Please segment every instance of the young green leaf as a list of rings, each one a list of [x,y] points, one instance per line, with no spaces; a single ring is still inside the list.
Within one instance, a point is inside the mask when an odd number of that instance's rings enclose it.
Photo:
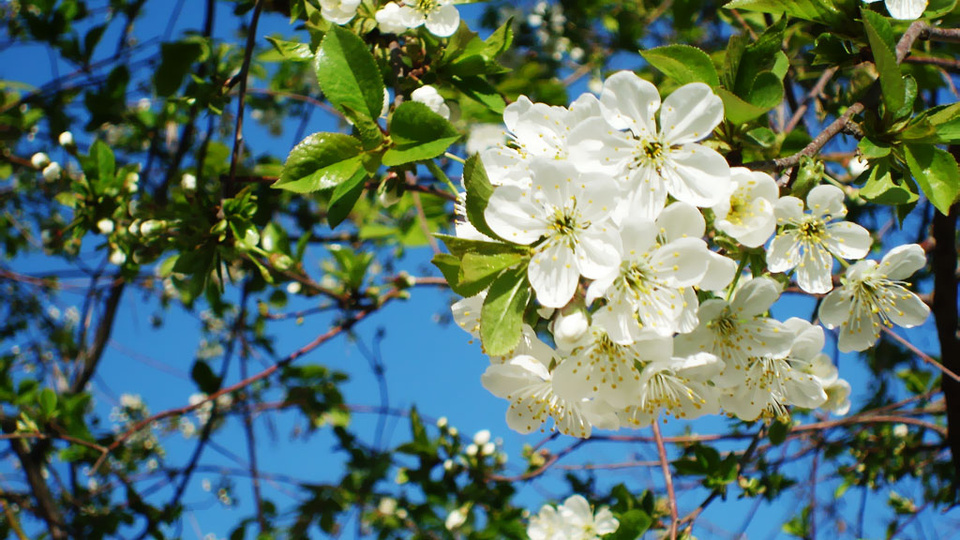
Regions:
[[[310,135],[291,150],[279,179],[271,187],[302,193],[308,193],[320,190],[334,188],[352,177],[361,168],[362,162],[361,156],[362,150],[360,142],[355,138],[345,134],[320,132]]]
[[[323,39],[316,55],[315,66],[320,86],[326,97],[341,112],[347,106],[373,119],[378,118],[383,107],[384,87],[381,75],[374,58],[361,38],[349,31],[337,26],[332,26]]]
[[[693,82],[700,82],[705,83],[715,88],[719,85],[719,77],[715,67],[709,56],[698,48],[686,45],[668,45],[646,50],[641,50],[640,53],[647,62],[681,85]]]
[[[461,260],[458,276],[458,283],[461,287],[476,284],[483,284],[482,288],[489,284],[505,269],[515,266],[523,260],[524,256],[519,253],[486,254],[468,253]]]
[[[194,39],[161,44],[161,61],[154,75],[154,85],[158,96],[167,97],[172,95],[178,90],[193,64],[204,56],[204,47],[199,37]]]
[[[366,170],[360,168],[349,178],[337,186],[331,198],[330,204],[327,214],[327,219],[331,228],[335,228],[338,225],[347,217],[361,195],[365,186],[365,181],[369,176]]]
[[[785,14],[791,17],[841,27],[849,20],[849,14],[856,4],[851,0],[733,0],[725,5],[724,8],[775,14]]]
[[[486,353],[492,356],[507,354],[517,346],[522,335],[523,315],[531,294],[531,288],[527,279],[527,268],[525,264],[503,272],[491,285],[481,311],[481,339]]]
[[[880,74],[880,81],[884,103],[889,113],[893,113],[897,111],[904,105],[906,88],[899,65],[896,58],[896,42],[892,28],[888,20],[877,13],[865,9],[862,14],[863,22],[874,58],[874,62]]]
[[[390,135],[396,146],[388,150],[383,157],[383,165],[392,166],[433,158],[442,154],[454,142],[461,136],[449,122],[422,103],[409,101],[402,103],[394,112],[389,125]]]
[[[926,196],[937,209],[945,215],[949,213],[949,209],[956,200],[960,191],[960,170],[954,157],[948,152],[930,145],[920,144],[909,144],[904,146],[905,157],[912,176]]]
[[[486,223],[484,213],[494,189],[489,180],[482,162],[477,154],[470,157],[464,165],[463,180],[466,191],[466,212],[468,220],[479,232],[491,238],[497,239],[499,238]]]

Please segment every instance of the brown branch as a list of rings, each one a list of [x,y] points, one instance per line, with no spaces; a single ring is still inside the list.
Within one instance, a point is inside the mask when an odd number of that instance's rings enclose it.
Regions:
[[[958,294],[957,265],[957,223],[958,205],[954,205],[946,216],[937,211],[934,212],[932,228],[935,243],[932,253],[932,266],[934,277],[933,313],[940,345],[942,363],[953,372],[960,371],[960,341],[957,337],[958,314],[957,309]],[[941,377],[941,387],[944,394],[948,429],[946,435],[951,451],[954,472],[953,491],[955,498],[960,490],[960,382],[953,378]],[[960,157],[960,147],[951,146],[950,151],[956,157]]]
[[[810,143],[802,150],[790,156],[767,161],[752,162],[744,166],[755,170],[780,171],[794,167],[805,157],[811,157],[815,155],[834,137],[848,128],[854,116],[864,111],[866,105],[860,100],[850,106],[844,113],[830,124]],[[956,41],[960,35],[960,29],[944,29],[934,28],[922,21],[915,21],[902,36],[896,47],[896,59],[898,64],[904,60],[917,39],[936,39],[942,41]]]
[[[960,377],[955,373],[936,360],[919,349],[907,340],[890,329],[884,326],[882,329],[886,334],[905,347],[918,357],[925,362],[934,366],[944,374],[960,383]]]
[[[372,313],[382,307],[388,302],[400,297],[400,291],[393,290],[380,297],[378,302],[364,307],[343,322],[331,328],[325,333],[319,336],[312,341],[269,367],[232,385],[223,388],[207,396],[202,400],[187,406],[166,410],[153,415],[138,422],[117,437],[106,449],[91,469],[91,474],[95,473],[111,453],[123,444],[136,433],[161,420],[172,417],[181,416],[194,410],[209,402],[214,401],[221,396],[239,391],[258,381],[265,379],[335,337],[351,328]]]
[[[672,477],[670,471],[670,467],[662,435],[659,426],[659,418],[655,418],[651,425],[654,433],[660,463],[669,500],[671,522],[669,528],[669,536],[670,540],[676,540],[678,524],[678,512],[676,494],[674,490]]]
[[[839,68],[837,67],[831,67],[823,72],[821,76],[813,87],[804,97],[783,130],[784,133],[789,133],[798,125],[809,108],[809,103],[823,93],[825,87]]]
[[[262,8],[262,0],[256,0],[254,5],[250,28],[249,27],[243,61],[239,75],[239,88],[237,114],[234,136],[234,141],[230,164],[229,175],[232,184],[236,176],[236,172],[243,145],[243,125],[246,93],[250,65],[256,40],[256,32]],[[222,203],[220,211],[222,213]]]
[[[909,56],[903,61],[908,63],[926,65],[932,65],[954,71],[960,71],[960,60],[934,57],[920,56]]]
[[[93,342],[90,347],[81,353],[78,364],[81,368],[69,390],[73,394],[81,393],[94,374],[111,335],[116,315],[125,286],[125,281],[114,281],[104,307],[104,312],[97,328]]]

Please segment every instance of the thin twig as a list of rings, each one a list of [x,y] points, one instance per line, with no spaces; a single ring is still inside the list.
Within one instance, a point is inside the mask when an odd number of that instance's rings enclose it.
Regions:
[[[656,443],[659,459],[668,495],[670,507],[670,515],[671,521],[669,529],[669,534],[670,540],[676,540],[678,523],[678,511],[677,504],[669,462],[659,425],[659,419],[655,419],[652,423],[652,427]]]
[[[943,373],[956,381],[960,383],[960,377],[955,373],[919,349],[907,340],[890,329],[885,326],[882,329],[886,334],[905,347],[922,360],[927,363],[931,364]]]
[[[256,32],[262,8],[262,0],[256,0],[254,5],[251,23],[248,33],[243,62],[238,76],[239,80],[238,105],[233,147],[230,164],[229,175],[232,185],[236,176],[236,172],[243,144],[243,125],[246,93],[249,68],[256,40]],[[220,212],[224,211],[221,204]]]

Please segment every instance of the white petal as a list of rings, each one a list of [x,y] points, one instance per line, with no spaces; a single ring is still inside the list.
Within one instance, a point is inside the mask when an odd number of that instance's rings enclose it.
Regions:
[[[774,280],[767,277],[759,277],[749,281],[735,294],[729,308],[738,316],[747,317],[758,315],[767,311],[780,296],[781,286]]]
[[[601,223],[592,226],[579,234],[579,241],[575,250],[578,270],[583,276],[589,278],[600,278],[606,276],[619,267],[621,260],[621,254],[620,237],[617,230],[611,224],[605,225]]]
[[[920,325],[926,320],[929,315],[930,311],[929,307],[917,296],[903,287],[891,287],[891,291],[895,294],[894,306],[886,313],[892,322],[900,326],[908,328]]]
[[[854,260],[860,259],[866,256],[872,244],[872,239],[869,232],[861,226],[854,223],[844,221],[831,223],[826,226],[826,233],[824,240],[827,249],[836,255],[845,259]]]
[[[688,144],[676,149],[671,149],[661,169],[669,193],[677,199],[701,207],[715,205],[729,194],[731,184],[729,166],[723,156],[710,148],[694,144]]]
[[[914,20],[921,17],[927,5],[927,0],[885,0],[885,6],[893,19],[904,20]]]
[[[779,273],[786,272],[795,267],[800,263],[800,245],[794,235],[789,232],[784,232],[773,239],[766,251],[768,268],[772,272]]]
[[[807,245],[797,266],[797,283],[802,290],[811,294],[824,294],[832,290],[832,269],[834,260],[827,251],[818,245]]]
[[[778,222],[797,222],[802,219],[804,207],[803,202],[798,198],[790,196],[779,198],[775,205],[775,212]]]
[[[819,310],[819,318],[821,322],[831,329],[839,326],[845,322],[850,313],[851,305],[851,300],[844,296],[842,290],[834,290],[825,297],[821,303]]]
[[[699,289],[710,291],[719,291],[727,287],[736,273],[737,263],[729,258],[710,251],[708,262],[708,269],[699,285]]]
[[[456,32],[459,26],[460,20],[460,16],[456,7],[452,5],[441,5],[437,10],[433,11],[427,15],[425,23],[426,28],[433,34],[439,37],[446,37],[450,36]]]
[[[661,131],[668,145],[680,145],[695,142],[706,138],[723,119],[723,104],[721,99],[712,91],[708,85],[701,83],[692,83],[683,86],[676,90],[664,100],[660,114]]]
[[[654,137],[657,131],[654,120],[654,114],[661,104],[659,93],[654,85],[642,79],[634,73],[629,71],[620,71],[606,79],[600,97],[601,107],[605,118],[615,129],[630,129],[637,137],[650,138]]]
[[[807,197],[807,206],[811,211],[813,215],[820,216],[824,216],[828,215],[836,217],[843,217],[846,213],[846,209],[843,203],[844,199],[844,194],[842,190],[835,186],[827,184],[823,184],[815,187],[810,191]]]
[[[521,95],[512,103],[506,106],[503,113],[504,123],[511,132],[515,131],[518,119],[533,106],[533,102],[525,95]]]
[[[665,242],[669,242],[678,238],[688,237],[701,238],[705,232],[705,221],[700,211],[693,205],[678,201],[666,207],[657,218],[657,225]]]
[[[578,169],[585,172],[596,171],[612,173],[618,171],[633,159],[634,144],[626,133],[615,129],[602,117],[591,117],[581,122],[571,129],[566,139],[568,159],[574,163]]]
[[[698,238],[682,238],[662,246],[651,260],[651,266],[673,287],[689,287],[698,284],[703,278],[707,271],[708,265],[707,247],[704,241]]]
[[[425,16],[421,11],[405,5],[400,7],[399,16],[403,24],[409,28],[416,28],[422,25],[425,21]]]
[[[558,243],[548,246],[532,256],[528,269],[528,277],[532,287],[536,293],[537,299],[544,307],[560,308],[566,305],[575,293],[580,275],[576,265],[576,259],[575,254],[562,244]]]
[[[926,258],[925,253],[922,247],[916,244],[900,245],[892,249],[885,255],[880,263],[879,268],[883,275],[892,280],[903,280],[911,276],[926,265]]]
[[[534,204],[522,189],[514,186],[501,186],[496,188],[490,198],[484,214],[488,226],[502,238],[509,241],[524,245],[531,244],[546,234],[547,230],[546,223],[543,217],[544,209]]]

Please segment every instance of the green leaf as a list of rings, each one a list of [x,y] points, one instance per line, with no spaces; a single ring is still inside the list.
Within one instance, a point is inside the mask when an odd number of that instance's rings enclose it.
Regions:
[[[824,33],[817,37],[813,50],[814,56],[812,63],[813,66],[831,65],[846,65],[851,64],[859,58],[857,51],[852,42],[842,38],[832,33]]]
[[[960,103],[953,104],[934,107],[919,113],[901,133],[900,137],[906,142],[922,142],[934,144],[960,144]]]
[[[843,23],[848,21],[852,3],[851,0],[733,0],[725,5],[725,9],[734,9],[774,14],[785,14],[791,17],[842,27]]]
[[[906,88],[899,65],[896,58],[896,41],[893,30],[888,20],[877,13],[865,9],[862,13],[863,22],[874,58],[874,62],[880,74],[880,81],[884,103],[890,113],[896,112],[904,105]]]
[[[345,134],[320,132],[310,135],[293,148],[288,156],[280,177],[271,187],[302,193],[308,193],[320,190],[334,188],[352,177],[362,166],[361,154],[362,150],[360,141],[353,137]]]
[[[310,49],[309,44],[292,41],[288,41],[277,39],[269,36],[265,38],[273,45],[275,51],[275,55],[270,55],[264,54],[259,56],[260,61],[276,61],[287,60],[295,62],[308,62],[314,58],[314,54]]]
[[[353,125],[362,143],[364,150],[372,150],[378,147],[383,143],[384,137],[379,124],[374,120],[344,104],[344,115]]]
[[[491,285],[481,311],[481,341],[487,354],[493,356],[505,355],[514,349],[518,344],[522,335],[523,315],[531,294],[531,288],[527,279],[527,265],[522,265],[516,268],[503,272]]]
[[[960,171],[954,157],[948,152],[930,145],[918,144],[906,144],[904,148],[906,160],[911,174],[926,196],[940,212],[946,215],[960,192]]]
[[[467,253],[490,254],[496,254],[513,252],[526,253],[530,251],[526,246],[519,246],[497,242],[490,242],[466,239],[442,234],[436,234],[435,237],[443,242],[452,254],[461,260]]]
[[[202,43],[199,39],[194,39],[161,44],[161,61],[154,75],[154,84],[157,94],[162,97],[168,97],[172,95],[178,90],[187,74],[191,71],[191,66],[204,55],[204,48]]]
[[[698,48],[686,45],[668,45],[646,50],[641,50],[640,53],[650,64],[681,85],[693,82],[700,82],[705,83],[715,88],[719,85],[719,77],[715,67],[709,56]]]
[[[771,423],[768,433],[769,440],[774,446],[778,446],[785,442],[787,436],[790,430],[790,424],[784,422],[776,421]]]
[[[471,99],[478,102],[499,115],[502,114],[506,104],[502,95],[484,78],[477,76],[471,76],[461,77],[453,76],[450,81],[453,85],[465,95]]]
[[[512,16],[506,21],[484,41],[484,53],[491,58],[495,58],[509,49],[513,41],[513,33],[512,29],[513,23],[513,18]]]
[[[95,159],[97,170],[97,177],[100,183],[109,183],[114,181],[116,165],[114,153],[108,145],[98,139],[93,144],[90,149],[90,156]]]
[[[857,148],[864,158],[869,160],[882,158],[890,154],[891,148],[889,144],[881,141],[875,141],[869,137],[865,137],[860,140]]]
[[[366,170],[360,169],[355,172],[351,177],[337,186],[331,198],[330,205],[327,214],[327,219],[331,228],[335,228],[338,225],[347,217],[361,195],[365,186],[365,181],[369,176]]]
[[[337,26],[332,26],[322,41],[316,55],[315,66],[319,84],[327,99],[339,110],[344,111],[344,106],[349,107],[373,119],[378,118],[383,107],[384,87],[381,75],[374,58],[361,38],[347,30]]]
[[[766,71],[761,73],[756,77],[752,86],[747,96],[747,101],[756,106],[769,110],[780,104],[783,99],[784,93],[784,88],[781,78],[771,71]]]
[[[617,530],[612,534],[604,536],[605,539],[612,540],[634,540],[643,537],[644,533],[652,526],[654,521],[652,517],[641,509],[632,509],[616,516],[619,522]]]
[[[461,259],[458,277],[458,285],[461,287],[474,285],[484,287],[488,285],[504,270],[520,263],[525,257],[519,253],[484,254],[468,253]]]
[[[866,200],[878,204],[896,206],[916,203],[920,196],[912,190],[909,182],[898,183],[894,182],[892,173],[887,159],[879,159],[875,163],[868,172],[866,183],[859,191],[859,195]]]
[[[38,401],[40,406],[41,412],[47,418],[51,417],[55,413],[57,405],[57,396],[55,391],[50,388],[45,388],[40,392]]]
[[[748,122],[766,113],[770,109],[757,106],[750,103],[737,96],[725,88],[720,87],[715,90],[716,94],[723,100],[725,117],[731,122],[738,125]]]
[[[383,165],[392,166],[434,158],[444,153],[451,144],[460,138],[459,134],[449,122],[422,103],[408,101],[403,103],[394,111],[389,128],[390,135],[396,146],[388,150],[383,157]]]
[[[497,239],[501,238],[486,224],[484,213],[490,197],[494,193],[494,188],[489,180],[482,162],[477,154],[469,158],[464,165],[463,176],[464,187],[466,188],[466,212],[468,220],[479,232],[491,238]]]
[[[737,64],[735,80],[732,90],[739,96],[744,97],[752,103],[757,104],[749,95],[757,85],[756,80],[764,72],[769,71],[779,63],[777,80],[782,80],[785,70],[789,65],[789,61],[781,51],[786,25],[786,17],[781,17],[779,21],[771,26],[759,36],[755,42],[746,44]]]
[[[197,384],[202,393],[212,394],[219,390],[221,383],[220,378],[215,375],[209,364],[202,360],[196,360],[191,371],[191,377]]]

